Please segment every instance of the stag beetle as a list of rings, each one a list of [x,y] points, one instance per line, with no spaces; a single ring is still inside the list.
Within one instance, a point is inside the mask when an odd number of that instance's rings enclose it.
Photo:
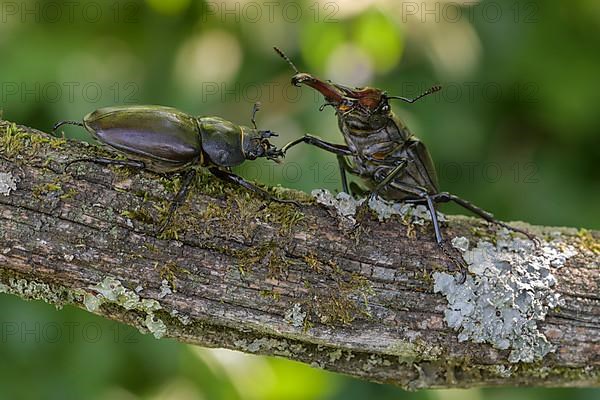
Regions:
[[[120,160],[104,158],[85,158],[70,161],[64,169],[77,162],[90,162],[106,165],[122,165],[163,174],[182,172],[183,176],[181,187],[171,203],[167,217],[159,230],[160,233],[168,226],[176,209],[185,201],[189,187],[195,176],[196,172],[193,166],[198,165],[205,167],[214,175],[223,180],[240,185],[271,201],[298,204],[294,201],[275,198],[262,189],[231,172],[230,167],[238,165],[245,161],[263,157],[276,161],[283,156],[282,151],[271,144],[268,139],[278,135],[270,130],[258,130],[255,119],[260,104],[255,103],[251,120],[253,127],[240,126],[219,117],[192,117],[174,108],[150,105],[124,106],[101,108],[86,115],[82,122],[72,121],[59,121],[53,127],[53,132],[65,124],[81,126],[103,145],[110,149],[126,156],[127,160]]]
[[[359,194],[379,195],[386,200],[425,204],[431,216],[437,244],[448,254],[443,241],[435,208],[435,203],[454,202],[489,222],[523,234],[535,242],[535,237],[527,231],[509,225],[494,218],[492,214],[457,196],[446,192],[440,192],[435,167],[429,152],[426,147],[404,124],[391,110],[389,100],[398,99],[408,103],[413,103],[426,96],[440,90],[441,86],[435,86],[413,99],[396,96],[390,96],[382,90],[370,87],[352,88],[319,79],[307,73],[301,73],[287,56],[276,47],[276,52],[290,64],[295,72],[291,82],[296,86],[304,84],[315,89],[323,95],[326,102],[320,109],[330,105],[335,109],[339,126],[347,145],[329,143],[317,137],[308,134],[285,145],[282,149],[284,154],[292,147],[303,142],[313,145],[337,155],[342,179],[343,190],[349,194],[346,172],[362,177],[368,188],[367,190],[351,184],[353,191]]]

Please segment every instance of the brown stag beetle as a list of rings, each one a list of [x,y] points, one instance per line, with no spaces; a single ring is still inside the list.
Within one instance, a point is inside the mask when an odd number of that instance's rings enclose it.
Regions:
[[[285,145],[282,149],[284,153],[292,147],[303,142],[313,145],[337,155],[342,181],[343,190],[349,194],[346,172],[362,177],[368,188],[364,190],[356,185],[350,185],[354,194],[378,195],[386,200],[425,204],[430,212],[437,244],[448,254],[440,229],[435,207],[435,203],[454,202],[489,222],[523,234],[536,243],[536,238],[528,232],[495,219],[492,214],[457,196],[446,192],[440,192],[435,167],[429,152],[425,146],[392,111],[389,102],[392,98],[411,103],[440,90],[441,86],[435,86],[413,99],[396,96],[390,96],[384,91],[373,87],[352,88],[319,79],[307,73],[301,73],[284,53],[276,47],[275,51],[291,65],[295,72],[291,82],[297,86],[303,84],[311,87],[323,95],[326,102],[321,109],[329,105],[335,109],[340,129],[347,145],[329,143],[315,136],[306,135]]]
[[[255,117],[259,109],[259,103],[255,103],[251,120],[253,128],[238,125],[218,117],[192,117],[174,108],[154,105],[123,106],[101,108],[86,115],[82,122],[70,121],[60,121],[54,125],[53,132],[65,124],[77,125],[84,128],[104,146],[125,156],[126,160],[102,158],[88,158],[72,160],[66,165],[65,170],[72,164],[80,162],[90,162],[106,165],[119,165],[148,170],[156,173],[165,174],[181,172],[183,177],[181,187],[171,203],[167,216],[159,230],[159,234],[168,226],[176,209],[185,201],[190,185],[196,175],[195,165],[206,167],[212,174],[221,179],[241,186],[258,194],[270,201],[299,205],[296,201],[279,199],[230,171],[232,167],[238,165],[245,161],[263,157],[279,162],[284,152],[271,144],[268,139],[278,135],[271,131],[257,129]]]

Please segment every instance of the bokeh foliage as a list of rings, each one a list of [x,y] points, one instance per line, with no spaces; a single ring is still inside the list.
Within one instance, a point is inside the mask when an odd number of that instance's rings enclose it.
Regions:
[[[322,100],[308,90],[290,87],[291,68],[271,51],[273,44],[284,49],[300,69],[349,85],[374,85],[397,95],[414,96],[433,84],[444,84],[445,90],[414,105],[396,103],[393,108],[428,145],[439,169],[442,189],[464,196],[506,220],[519,219],[541,224],[599,228],[600,175],[595,164],[600,158],[598,72],[600,68],[600,7],[595,0],[563,2],[521,1],[469,3],[461,8],[449,1],[303,1],[272,4],[249,0],[205,2],[189,0],[164,1],[54,2],[2,1],[0,11],[0,107],[5,118],[47,131],[59,119],[78,119],[95,108],[116,104],[142,103],[172,105],[195,115],[216,115],[248,125],[253,101],[262,101],[259,126],[280,132],[279,145],[308,131],[331,141],[341,141],[332,109],[317,112]],[[46,305],[22,302],[5,295],[1,296],[0,398],[105,398],[310,399],[483,398],[593,398],[599,391],[522,389],[506,390],[435,391],[407,394],[393,387],[369,384],[286,361],[189,347],[166,340],[159,341],[71,308],[57,313]],[[238,169],[249,178],[308,191],[321,186],[337,191],[340,186],[334,158],[314,148],[294,148],[282,166],[256,161]],[[68,128],[67,135],[85,140],[83,132]],[[99,340],[92,340],[94,330],[101,332]],[[60,338],[51,335],[57,324]]]

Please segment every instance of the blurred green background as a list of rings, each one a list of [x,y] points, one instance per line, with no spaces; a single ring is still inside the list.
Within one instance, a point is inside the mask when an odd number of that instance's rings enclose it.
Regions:
[[[365,0],[270,2],[237,0],[207,2],[188,0],[34,2],[25,0],[0,2],[0,106],[4,118],[47,131],[59,119],[78,119],[94,109],[107,105],[143,103],[174,106],[194,115],[218,115],[240,124],[249,124],[253,102],[260,101],[259,127],[280,132],[279,145],[306,132],[337,142],[342,141],[332,109],[317,110],[323,100],[306,88],[296,89],[288,84],[293,70],[271,50],[274,45],[284,49],[300,69],[351,86],[376,85],[395,95],[415,96],[433,84],[443,84],[444,90],[413,105],[394,103],[394,109],[427,145],[437,163],[442,189],[459,194],[504,219],[599,229],[600,161],[600,84],[600,1],[476,1],[472,2]],[[23,302],[0,294],[0,399],[401,399],[557,398],[599,399],[600,391],[579,389],[482,389],[409,393],[390,386],[370,384],[284,360],[192,347],[140,335],[137,331],[70,308],[57,312],[49,305]],[[237,170],[248,178],[308,191],[318,187],[340,190],[335,158],[312,147],[297,147],[281,166],[259,161],[246,163]],[[78,128],[66,128],[68,136],[86,139]],[[449,207],[446,212],[463,212]]]

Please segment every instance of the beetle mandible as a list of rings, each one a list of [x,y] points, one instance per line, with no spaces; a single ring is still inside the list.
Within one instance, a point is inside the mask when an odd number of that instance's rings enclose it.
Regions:
[[[435,168],[429,152],[426,147],[391,110],[389,100],[398,99],[409,103],[413,103],[425,96],[440,90],[441,86],[435,86],[413,99],[397,96],[390,96],[384,91],[373,87],[352,88],[319,79],[307,73],[301,73],[287,56],[276,47],[275,51],[291,65],[295,72],[291,82],[296,86],[304,84],[320,92],[326,101],[320,110],[327,106],[331,106],[335,109],[340,129],[347,145],[329,143],[317,137],[308,134],[282,147],[284,153],[292,147],[303,142],[313,145],[337,155],[342,179],[343,190],[349,194],[346,172],[360,176],[368,187],[367,190],[351,185],[353,191],[363,195],[368,190],[369,196],[378,195],[387,200],[426,204],[431,216],[437,244],[446,252],[435,208],[435,203],[454,202],[489,222],[526,235],[530,239],[536,241],[535,236],[522,229],[511,226],[494,218],[492,214],[457,196],[446,192],[440,192]]]
[[[65,170],[73,163],[82,162],[90,162],[106,165],[122,165],[163,174],[181,172],[183,176],[181,187],[171,203],[167,217],[158,232],[162,232],[169,224],[176,209],[184,202],[191,183],[196,173],[194,166],[199,165],[207,168],[212,174],[221,179],[244,187],[271,201],[299,204],[292,200],[279,199],[237,175],[231,172],[230,168],[243,162],[261,157],[277,161],[283,156],[282,151],[271,144],[268,139],[278,135],[270,130],[258,130],[255,119],[260,104],[255,103],[251,120],[253,128],[238,125],[218,117],[193,117],[171,107],[149,105],[123,106],[101,108],[86,115],[82,122],[72,121],[60,121],[54,125],[53,132],[65,124],[76,125],[84,128],[104,146],[125,156],[126,160],[102,158],[88,158],[72,160],[66,165]]]

